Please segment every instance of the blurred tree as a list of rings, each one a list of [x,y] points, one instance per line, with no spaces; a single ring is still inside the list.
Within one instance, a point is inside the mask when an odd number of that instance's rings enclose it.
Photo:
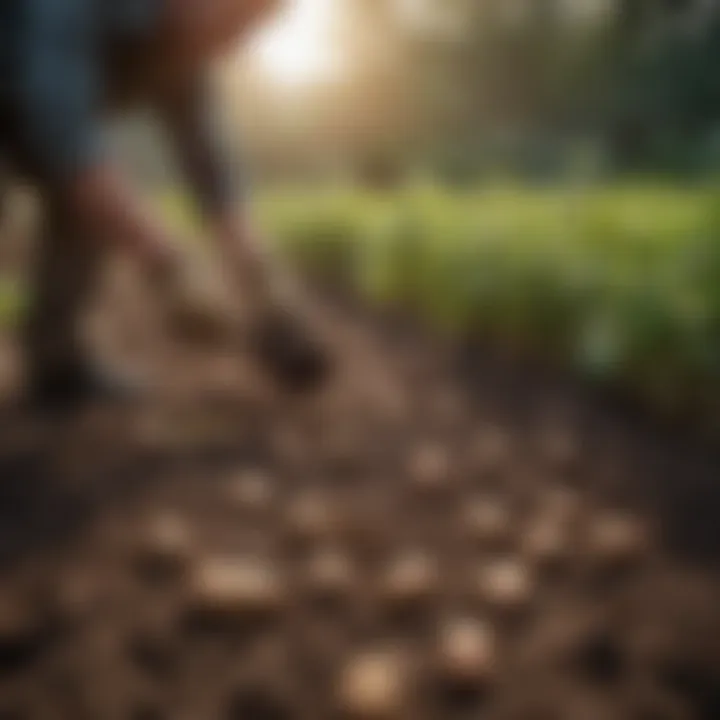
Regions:
[[[345,73],[329,86],[294,93],[291,101],[278,89],[255,84],[251,101],[238,104],[243,117],[256,114],[255,130],[265,147],[282,146],[272,157],[303,158],[310,164],[321,153],[343,158],[366,176],[399,177],[403,166],[421,161],[467,179],[504,167],[566,166],[565,158],[579,141],[606,141],[619,167],[689,167],[691,158],[709,158],[700,149],[706,140],[717,147],[720,94],[713,71],[720,59],[720,2],[716,0],[343,0],[335,39],[344,56]]]

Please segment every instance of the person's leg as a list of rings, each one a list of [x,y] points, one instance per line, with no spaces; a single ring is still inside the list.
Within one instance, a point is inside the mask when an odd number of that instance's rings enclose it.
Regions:
[[[54,203],[50,202],[46,206],[40,241],[36,250],[37,254],[32,303],[25,331],[26,363],[31,400],[38,406],[65,407],[118,394],[125,389],[113,378],[102,375],[89,358],[83,335],[83,323],[86,310],[98,287],[105,259],[104,246],[83,233]]]

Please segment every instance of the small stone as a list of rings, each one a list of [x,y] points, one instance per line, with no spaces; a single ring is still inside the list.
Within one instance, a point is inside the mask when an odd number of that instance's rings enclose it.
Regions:
[[[491,626],[483,622],[470,618],[460,618],[447,621],[440,628],[438,653],[441,673],[449,682],[462,684],[469,683],[481,685],[491,681],[496,672],[497,659],[495,634]]]
[[[428,554],[421,552],[411,552],[397,558],[388,566],[380,583],[380,591],[384,600],[391,605],[407,607],[424,602],[433,596],[438,591],[439,577],[439,570],[436,562]]]
[[[532,573],[527,565],[520,561],[510,558],[503,558],[490,563],[478,572],[478,590],[482,599],[490,605],[500,610],[507,611],[514,611],[526,608],[532,602],[535,591],[535,583]]]
[[[408,698],[408,674],[406,664],[398,652],[388,651],[380,651],[357,656],[349,662],[342,673],[338,688],[338,702],[343,716],[360,720],[399,718],[405,709]]]
[[[227,617],[266,614],[276,612],[282,605],[286,597],[284,584],[272,565],[257,559],[233,558],[216,558],[205,561],[197,567],[191,583],[191,602],[194,610],[204,615],[222,617]]]

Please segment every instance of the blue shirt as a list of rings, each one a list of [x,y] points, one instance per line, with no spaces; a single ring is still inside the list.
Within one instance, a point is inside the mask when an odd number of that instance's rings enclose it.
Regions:
[[[12,118],[13,145],[20,145],[23,158],[37,173],[54,182],[61,182],[103,152],[98,116],[105,98],[106,80],[101,55],[107,43],[132,39],[152,32],[159,20],[162,0],[1,0],[0,5],[0,104],[4,109],[4,115]]]

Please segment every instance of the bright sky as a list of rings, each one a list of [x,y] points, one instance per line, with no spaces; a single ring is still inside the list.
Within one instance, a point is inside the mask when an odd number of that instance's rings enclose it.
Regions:
[[[279,84],[289,86],[307,85],[331,80],[339,70],[340,59],[332,35],[333,22],[340,0],[287,0],[287,5],[257,38],[255,54],[261,70]]]

